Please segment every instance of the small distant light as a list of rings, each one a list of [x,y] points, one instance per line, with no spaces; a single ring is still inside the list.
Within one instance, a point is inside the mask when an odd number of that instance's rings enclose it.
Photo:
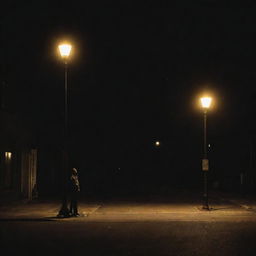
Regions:
[[[209,143],[208,145],[209,149],[211,146]]]
[[[160,142],[158,141],[156,141],[155,144],[156,146],[160,146]]]

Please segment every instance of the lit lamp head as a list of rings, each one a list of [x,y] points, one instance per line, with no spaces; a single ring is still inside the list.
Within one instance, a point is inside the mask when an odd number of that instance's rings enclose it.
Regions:
[[[68,44],[62,44],[58,46],[61,57],[65,60],[66,63],[67,61],[67,60],[70,55],[72,47],[72,45]]]
[[[212,102],[212,98],[210,97],[203,97],[200,99],[201,103],[201,104],[204,110],[206,110],[210,108]]]

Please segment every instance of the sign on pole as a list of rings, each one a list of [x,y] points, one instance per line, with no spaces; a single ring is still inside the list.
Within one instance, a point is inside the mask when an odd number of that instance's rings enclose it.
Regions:
[[[202,159],[202,170],[205,171],[209,171],[209,160],[207,159]]]

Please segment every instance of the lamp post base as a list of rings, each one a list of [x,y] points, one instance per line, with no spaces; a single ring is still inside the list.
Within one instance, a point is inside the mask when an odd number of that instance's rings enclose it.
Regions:
[[[210,207],[208,205],[206,206],[202,206],[202,208],[200,209],[210,211]]]
[[[68,209],[63,207],[64,208],[61,208],[57,216],[59,218],[66,218],[71,217],[71,216]]]
[[[62,203],[61,209],[60,209],[58,214],[57,217],[62,218],[67,218],[71,216],[70,213],[70,212],[67,206],[67,202],[66,198],[65,198]]]
[[[207,194],[204,194],[203,199],[202,210],[210,210],[210,208],[208,202],[208,198]]]

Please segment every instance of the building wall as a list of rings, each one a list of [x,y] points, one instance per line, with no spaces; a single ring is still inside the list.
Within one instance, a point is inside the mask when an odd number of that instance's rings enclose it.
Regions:
[[[37,150],[35,149],[30,149],[32,150],[27,150],[23,152],[22,151],[21,164],[21,193],[24,198],[31,200],[35,197],[37,196]]]
[[[31,200],[37,196],[37,149],[22,149],[14,151],[6,151],[0,153],[0,197],[5,197],[6,200],[13,198],[21,198]]]

